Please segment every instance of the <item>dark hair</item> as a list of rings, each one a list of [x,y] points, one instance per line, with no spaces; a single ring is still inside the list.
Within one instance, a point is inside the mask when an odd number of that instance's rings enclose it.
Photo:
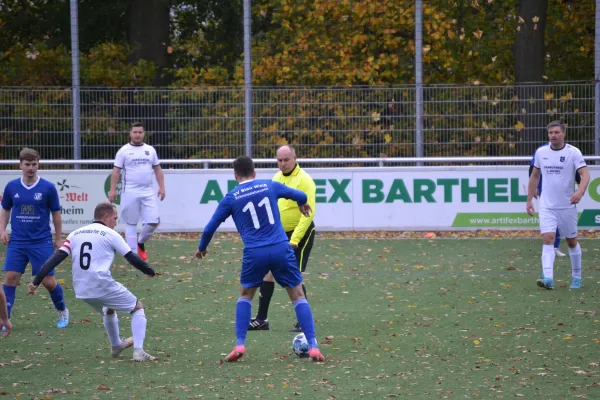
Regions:
[[[559,127],[562,133],[565,133],[567,128],[566,124],[565,124],[560,121],[553,121],[547,126],[547,130],[551,130],[550,129],[555,127]]]
[[[96,206],[94,213],[94,220],[102,220],[105,216],[114,214],[115,209],[115,205],[108,203],[104,202],[106,203],[101,203]]]
[[[140,122],[136,122],[132,124],[131,129],[138,127],[144,128],[143,124]]]
[[[38,152],[36,150],[29,148],[26,147],[21,150],[19,157],[20,162],[27,161],[39,161],[40,156]]]
[[[254,165],[253,161],[250,157],[246,156],[239,156],[234,160],[233,165],[235,174],[239,177],[242,178],[252,177],[254,170]]]

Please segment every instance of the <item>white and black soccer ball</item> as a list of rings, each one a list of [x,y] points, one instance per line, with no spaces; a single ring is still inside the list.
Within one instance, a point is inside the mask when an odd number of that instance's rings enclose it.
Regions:
[[[292,344],[292,348],[295,354],[301,358],[305,358],[309,356],[309,347],[308,342],[303,332],[294,337]]]

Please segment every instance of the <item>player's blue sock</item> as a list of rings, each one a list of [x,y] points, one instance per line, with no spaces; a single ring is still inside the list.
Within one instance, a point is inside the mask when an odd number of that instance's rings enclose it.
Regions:
[[[61,285],[57,283],[56,287],[51,291],[49,293],[53,302],[55,306],[58,311],[64,311],[66,307],[64,300],[64,295],[63,290]]]
[[[245,345],[248,327],[251,320],[252,310],[252,300],[245,298],[239,298],[237,302],[236,309],[236,337],[237,339],[236,346]]]
[[[293,303],[298,321],[307,340],[310,348],[317,348],[318,346],[315,335],[316,336],[312,311],[309,304],[305,298],[301,298]]]
[[[554,244],[554,248],[559,248],[560,243],[561,239],[560,235],[558,230],[557,229]]]
[[[8,285],[3,284],[3,289],[5,294],[7,305],[8,316],[10,320],[10,318],[12,309],[15,301],[16,295],[16,287],[14,286],[6,286]]]

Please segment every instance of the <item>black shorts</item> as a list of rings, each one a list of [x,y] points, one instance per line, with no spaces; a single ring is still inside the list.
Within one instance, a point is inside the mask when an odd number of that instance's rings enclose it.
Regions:
[[[309,256],[313,246],[315,234],[315,225],[312,221],[304,236],[300,241],[297,248],[294,250],[300,271],[305,272],[308,261]],[[285,232],[290,240],[293,232],[293,231],[289,232]]]

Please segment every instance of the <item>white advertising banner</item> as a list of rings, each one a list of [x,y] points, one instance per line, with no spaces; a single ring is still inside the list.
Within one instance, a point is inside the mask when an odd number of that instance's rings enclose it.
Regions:
[[[528,170],[527,166],[492,167],[478,166],[474,167],[440,167],[307,169],[315,181],[317,188],[317,202],[315,223],[320,231],[400,230],[528,229],[538,228],[537,215],[531,217],[525,213]],[[165,170],[166,199],[159,203],[161,219],[160,232],[197,232],[203,229],[223,196],[236,185],[232,171],[203,169],[185,170]],[[107,201],[111,170],[65,170],[61,171],[41,170],[40,175],[56,185],[61,201],[64,231],[69,232],[92,221],[95,204]],[[588,191],[578,207],[580,213],[579,224],[582,228],[600,227],[600,167],[590,166],[591,182]],[[0,171],[0,190],[10,180],[20,177],[20,171]],[[276,169],[261,169],[256,171],[259,179],[271,179]],[[235,230],[230,218],[222,226],[222,230]]]

